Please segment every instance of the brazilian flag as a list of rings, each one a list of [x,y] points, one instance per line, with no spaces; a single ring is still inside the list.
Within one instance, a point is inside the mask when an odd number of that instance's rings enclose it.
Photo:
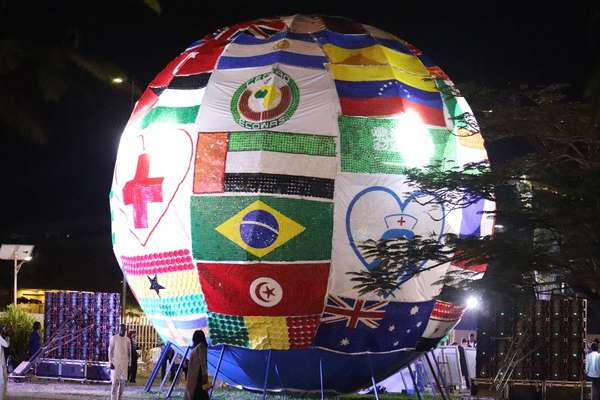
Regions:
[[[333,204],[329,202],[261,196],[200,196],[191,198],[192,242],[194,259],[212,261],[247,261],[252,260],[283,261],[329,260],[331,256],[331,245],[333,210]]]

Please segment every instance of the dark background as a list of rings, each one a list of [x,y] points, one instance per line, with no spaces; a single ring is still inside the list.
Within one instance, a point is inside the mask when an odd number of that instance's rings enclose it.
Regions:
[[[592,19],[600,7],[582,4],[561,8],[546,5],[539,7],[487,2],[472,7],[458,2],[393,1],[234,1],[220,2],[163,0],[160,16],[144,6],[142,1],[58,2],[35,4],[0,0],[4,6],[1,33],[27,39],[34,43],[54,43],[75,38],[81,52],[119,67],[142,88],[173,58],[190,43],[220,27],[255,18],[298,13],[315,13],[345,16],[389,31],[413,43],[436,61],[460,87],[460,82],[477,80],[496,85],[511,83],[539,84],[565,82],[574,85],[575,94],[582,88],[592,69],[599,46],[591,35]],[[40,145],[20,137],[11,129],[1,126],[0,168],[2,181],[0,237],[4,243],[36,243],[35,259],[24,267],[19,276],[19,286],[23,288],[52,288],[119,291],[121,275],[111,250],[108,196],[119,137],[131,110],[131,99],[127,84],[118,87],[94,81],[80,71],[72,73],[75,82],[59,102],[46,104],[38,110],[47,128],[48,143]],[[8,301],[12,282],[11,262],[2,261],[0,265],[0,306]],[[489,152],[494,153],[494,143],[487,143]],[[53,61],[41,59],[40,63]]]

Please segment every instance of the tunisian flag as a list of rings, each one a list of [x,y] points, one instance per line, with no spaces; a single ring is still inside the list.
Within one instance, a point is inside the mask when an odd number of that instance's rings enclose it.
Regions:
[[[286,264],[280,263],[268,264],[258,263],[233,264],[229,263],[198,263],[198,267],[201,285],[209,311],[229,315],[260,316],[291,316],[320,314],[323,310],[330,266],[329,263]]]

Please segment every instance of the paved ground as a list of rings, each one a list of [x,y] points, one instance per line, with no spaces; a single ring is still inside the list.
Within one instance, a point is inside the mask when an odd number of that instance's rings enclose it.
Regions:
[[[38,400],[93,400],[110,399],[110,384],[93,384],[73,382],[62,382],[54,380],[35,380],[31,382],[8,382],[8,400],[23,400],[27,399]],[[257,400],[262,399],[262,395],[233,389],[216,389],[213,395],[214,400]],[[142,381],[136,385],[131,385],[126,388],[123,400],[137,400],[164,399],[166,395],[159,396],[157,392],[145,393]],[[319,399],[319,395],[305,396],[293,396],[269,394],[268,400],[287,400],[303,398]],[[416,399],[416,396],[389,395],[380,395],[380,399],[400,399],[404,400]],[[373,395],[351,395],[340,397],[340,399],[374,399]],[[183,395],[181,388],[176,388],[171,399],[182,399]],[[427,400],[438,398],[431,396],[423,396]],[[327,399],[334,399],[338,397],[327,397]],[[457,400],[460,397],[452,397]]]
[[[110,398],[110,385],[106,384],[93,384],[66,382],[62,382],[46,380],[42,381],[18,383],[14,382],[9,382],[8,391],[8,399],[15,399],[66,400],[79,400],[88,399],[93,400]],[[145,393],[142,385],[136,385],[126,387],[124,399],[156,399],[160,397],[155,393]],[[176,389],[173,398],[177,399],[182,397],[181,389]]]

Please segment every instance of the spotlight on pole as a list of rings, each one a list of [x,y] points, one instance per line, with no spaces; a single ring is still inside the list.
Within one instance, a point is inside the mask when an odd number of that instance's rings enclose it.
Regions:
[[[479,309],[479,300],[477,297],[473,296],[469,296],[466,301],[466,308],[469,310]]]
[[[12,260],[14,264],[13,295],[13,302],[16,308],[17,304],[17,280],[19,271],[25,262],[32,260],[32,256],[34,245],[24,244],[2,244],[0,247],[0,259],[5,260]]]

